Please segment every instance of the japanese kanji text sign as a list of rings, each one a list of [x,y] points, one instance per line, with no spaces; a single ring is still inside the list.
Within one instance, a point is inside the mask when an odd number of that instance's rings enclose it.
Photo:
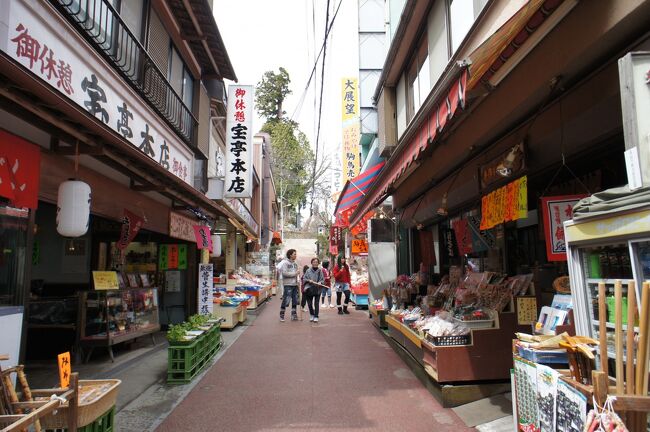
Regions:
[[[213,264],[199,264],[198,285],[198,313],[202,315],[211,315],[213,310]]]
[[[58,355],[58,362],[60,381],[60,388],[68,388],[70,381],[71,371],[70,352],[66,352]]]
[[[528,213],[527,196],[528,191],[527,186],[527,175],[520,178],[482,197],[480,230],[490,229],[502,223],[516,220],[526,218]]]
[[[341,167],[343,176],[342,176],[343,183],[359,175],[361,166],[360,161],[360,116],[358,94],[358,78],[342,78],[342,131],[343,135],[342,140],[342,162]]]
[[[252,175],[253,171],[252,158],[253,149],[252,144],[253,133],[252,129],[253,101],[254,91],[252,85],[231,85],[229,88],[226,124],[226,162],[225,169],[226,173],[224,189],[224,196],[230,198],[252,198]]]
[[[193,185],[193,153],[175,134],[160,116],[120,78],[114,70],[105,64],[98,53],[81,39],[80,35],[60,23],[51,24],[51,12],[43,8],[42,2],[10,2],[7,38],[0,41],[0,49],[62,95],[75,103],[98,121],[110,128],[133,146],[153,160],[162,168],[189,184]]]
[[[545,240],[546,242],[547,257],[548,261],[567,261],[566,250],[566,245],[564,231],[564,221],[572,219],[573,206],[581,199],[587,195],[567,195],[562,196],[545,197],[541,198],[541,207],[543,214]]]
[[[351,249],[351,254],[356,255],[364,255],[368,253],[368,245],[366,240],[364,239],[354,239],[352,240]]]

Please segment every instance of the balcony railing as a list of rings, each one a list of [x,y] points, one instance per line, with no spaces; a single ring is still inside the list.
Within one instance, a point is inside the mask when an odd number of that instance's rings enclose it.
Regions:
[[[196,147],[197,120],[181,98],[175,91],[139,41],[128,28],[112,5],[106,0],[49,0],[77,29],[119,72],[125,79],[172,128],[192,149]]]

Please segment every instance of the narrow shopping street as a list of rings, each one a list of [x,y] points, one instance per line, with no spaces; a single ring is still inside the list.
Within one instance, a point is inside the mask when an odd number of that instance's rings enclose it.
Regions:
[[[319,324],[310,324],[306,313],[302,322],[279,322],[278,315],[279,302],[274,302],[265,308],[254,322],[237,340],[159,427],[158,431],[196,430],[259,431],[283,430],[374,431],[416,430],[459,431],[467,429],[451,409],[444,409],[407,367],[368,318],[367,311],[351,311],[351,315],[339,316],[334,308],[322,311]]]

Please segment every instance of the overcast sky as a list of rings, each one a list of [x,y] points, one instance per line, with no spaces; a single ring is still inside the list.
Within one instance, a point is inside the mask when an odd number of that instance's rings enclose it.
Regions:
[[[289,96],[284,108],[289,117],[295,112],[314,64],[314,58],[323,43],[326,6],[328,0],[214,0],[215,18],[240,84],[256,84],[267,70],[277,71],[280,66],[286,68],[290,75],[293,94]],[[321,124],[320,151],[328,153],[341,142],[341,77],[358,75],[357,1],[343,1],[331,32],[326,55],[325,84],[323,91],[323,104]],[[296,119],[314,146],[316,133],[317,112],[314,108],[314,80]],[[330,20],[340,0],[330,0]],[[256,131],[264,124],[262,119],[255,117],[253,126]],[[320,64],[317,70],[319,93],[320,91]]]

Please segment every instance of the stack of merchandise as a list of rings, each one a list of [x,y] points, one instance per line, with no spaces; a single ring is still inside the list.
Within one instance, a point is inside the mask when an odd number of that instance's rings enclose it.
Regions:
[[[241,268],[239,269],[233,272],[229,275],[228,279],[232,281],[236,281],[236,285],[247,286],[266,286],[272,283],[267,279],[265,279],[255,276]]]
[[[437,346],[465,345],[471,343],[471,333],[469,328],[462,323],[456,321],[448,312],[439,312],[436,316],[428,317],[422,323],[420,330],[428,340]]]
[[[236,307],[245,302],[248,302],[252,297],[241,291],[237,290],[234,292],[228,292],[220,290],[215,294],[215,297],[213,299],[213,303],[218,304],[224,307]]]

